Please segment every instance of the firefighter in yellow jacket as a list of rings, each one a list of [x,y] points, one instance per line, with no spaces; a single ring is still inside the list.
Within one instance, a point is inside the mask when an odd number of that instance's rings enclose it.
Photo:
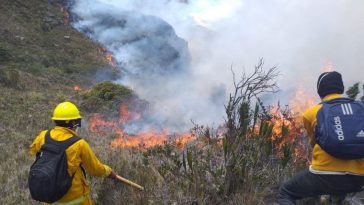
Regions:
[[[68,162],[68,172],[73,178],[71,187],[65,195],[58,201],[52,204],[61,205],[89,205],[93,203],[90,197],[90,189],[89,184],[82,169],[84,168],[88,174],[98,177],[105,177],[116,178],[116,175],[110,167],[100,162],[92,150],[89,144],[83,139],[81,139],[70,146],[66,149],[66,153]],[[77,136],[76,129],[81,126],[81,118],[79,111],[75,105],[70,102],[62,102],[54,110],[52,119],[56,125],[50,132],[50,136],[53,140],[62,141],[69,139],[73,136]],[[38,153],[45,141],[46,130],[43,130],[36,138],[30,146],[30,154],[35,155]]]
[[[317,123],[317,114],[323,104],[319,104],[308,109],[303,115],[304,126],[307,132],[309,141],[313,149],[312,152],[312,160],[310,166],[306,169],[297,174],[292,178],[281,186],[277,200],[280,205],[291,205],[295,204],[296,200],[304,198],[322,195],[336,195],[343,199],[345,198],[346,193],[349,193],[361,191],[364,184],[364,159],[346,160],[336,158],[330,155],[321,148],[315,141],[315,135],[314,131]],[[317,84],[317,90],[322,101],[326,101],[342,97],[341,95],[344,91],[344,87],[341,74],[335,71],[323,73],[319,76]]]

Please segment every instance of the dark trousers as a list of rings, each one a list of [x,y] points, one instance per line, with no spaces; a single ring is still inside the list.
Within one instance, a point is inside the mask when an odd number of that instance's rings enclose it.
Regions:
[[[296,205],[295,201],[307,197],[312,197],[320,195],[332,195],[345,196],[346,193],[349,193],[362,191],[362,187],[364,184],[364,176],[346,175],[328,175],[314,174],[305,169],[297,174],[292,178],[288,181],[283,184],[280,188],[278,196],[277,201],[279,205]]]

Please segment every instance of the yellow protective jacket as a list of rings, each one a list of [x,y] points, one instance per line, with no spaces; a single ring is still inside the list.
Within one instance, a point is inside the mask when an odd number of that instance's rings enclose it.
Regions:
[[[112,170],[109,166],[102,164],[95,155],[90,146],[83,138],[67,148],[66,152],[68,163],[68,171],[71,177],[74,173],[74,176],[71,187],[65,195],[58,201],[53,204],[73,204],[71,202],[78,199],[82,198],[82,203],[76,203],[78,204],[87,205],[92,204],[89,194],[90,190],[89,184],[82,171],[80,167],[81,164],[90,175],[100,177],[104,177],[109,176]],[[51,130],[50,134],[51,138],[57,141],[61,141],[66,140],[73,136],[73,135],[77,135],[73,130],[62,127],[56,126]],[[46,129],[39,134],[30,146],[30,154],[34,156],[39,151],[41,147],[45,142]]]
[[[364,159],[350,160],[344,160],[338,159],[332,156],[327,153],[317,144],[315,140],[314,133],[315,127],[317,123],[317,114],[323,105],[319,104],[312,107],[307,110],[303,115],[304,126],[307,131],[310,143],[313,148],[312,155],[312,160],[310,168],[311,171],[318,171],[318,173],[328,173],[332,172],[335,174],[339,173],[340,174],[351,174],[364,175]],[[322,101],[327,101],[333,99],[343,97],[339,94],[328,94]]]

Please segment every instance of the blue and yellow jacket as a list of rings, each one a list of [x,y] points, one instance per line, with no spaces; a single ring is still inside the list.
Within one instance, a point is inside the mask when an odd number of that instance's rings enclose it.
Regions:
[[[304,126],[307,131],[309,142],[313,148],[312,155],[312,160],[310,168],[311,172],[315,172],[324,174],[326,173],[328,174],[332,172],[334,174],[351,174],[364,175],[364,159],[350,160],[344,160],[338,159],[330,155],[323,150],[315,141],[314,131],[317,123],[317,114],[323,105],[319,104],[312,107],[307,110],[303,115]],[[322,100],[325,101],[331,100],[333,99],[343,97],[339,94],[329,94]]]
[[[92,150],[87,142],[83,138],[67,148],[66,152],[68,163],[68,171],[71,176],[74,174],[74,176],[71,187],[65,195],[58,201],[53,204],[74,204],[75,201],[81,201],[77,204],[88,205],[92,204],[89,194],[90,190],[89,184],[82,171],[80,165],[82,165],[90,175],[94,176],[103,177],[109,176],[112,170],[109,166],[102,164],[98,159]],[[51,138],[57,141],[63,141],[68,139],[74,135],[77,135],[73,130],[62,127],[57,126],[51,130],[50,134]],[[46,129],[39,134],[30,146],[30,154],[35,156],[45,142]]]

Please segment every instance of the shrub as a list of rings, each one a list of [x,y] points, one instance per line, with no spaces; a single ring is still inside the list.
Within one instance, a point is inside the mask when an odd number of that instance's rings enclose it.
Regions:
[[[91,89],[81,93],[81,109],[83,109],[87,112],[92,113],[102,112],[100,113],[113,113],[114,115],[118,114],[117,112],[121,103],[127,103],[132,100],[137,98],[135,94],[134,94],[132,90],[124,86],[114,83],[110,81],[104,81],[92,87]]]
[[[346,94],[349,98],[356,99],[357,95],[360,93],[359,88],[359,83],[355,83],[353,86],[349,87],[349,88],[346,92]]]

